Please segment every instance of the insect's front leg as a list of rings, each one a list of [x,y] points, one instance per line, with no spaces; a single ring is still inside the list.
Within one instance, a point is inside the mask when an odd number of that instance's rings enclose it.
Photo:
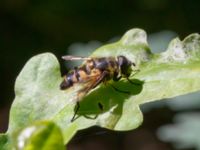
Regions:
[[[113,81],[119,81],[122,77],[123,76],[116,77],[118,76],[114,76],[113,79]]]
[[[118,72],[114,72],[113,79],[113,81],[117,81],[116,82],[120,80],[122,78],[121,74],[120,76]]]
[[[116,71],[113,76],[113,81],[117,81],[116,82],[120,80],[122,78],[121,74],[119,77],[119,75]],[[111,83],[111,87],[116,91],[127,94],[131,94],[130,93],[129,91],[124,91],[117,88],[113,85]]]

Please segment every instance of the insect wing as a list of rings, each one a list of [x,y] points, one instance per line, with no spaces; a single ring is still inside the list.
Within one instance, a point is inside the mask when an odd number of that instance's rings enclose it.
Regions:
[[[84,96],[91,90],[95,88],[97,86],[104,80],[105,76],[104,74],[96,74],[98,75],[93,75],[89,76],[88,80],[83,81],[82,84],[83,84],[83,88],[80,90],[78,96],[80,100],[83,96]]]
[[[62,59],[67,60],[71,60],[69,61],[74,60],[92,60],[92,58],[88,57],[75,56],[69,55],[64,55],[66,56],[62,56]]]

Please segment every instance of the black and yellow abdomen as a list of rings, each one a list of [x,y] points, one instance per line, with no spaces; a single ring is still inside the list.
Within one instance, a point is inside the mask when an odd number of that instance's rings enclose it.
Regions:
[[[68,88],[73,86],[76,83],[81,83],[88,82],[91,80],[97,80],[101,77],[102,73],[106,71],[107,73],[107,74],[104,80],[109,80],[114,78],[118,76],[119,74],[119,65],[115,57],[103,57],[101,58],[97,58],[86,61],[87,62],[78,68],[76,68],[68,73],[68,74],[64,76],[64,79],[60,86],[61,89],[63,90],[68,89]]]

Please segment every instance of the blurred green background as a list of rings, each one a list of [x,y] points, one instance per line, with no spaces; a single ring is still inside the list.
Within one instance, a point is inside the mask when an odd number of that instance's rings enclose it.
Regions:
[[[52,52],[58,57],[59,61],[61,56],[67,53],[77,54],[81,51],[82,54],[88,55],[87,44],[90,49],[109,42],[112,38],[120,37],[123,33],[132,28],[137,27],[144,29],[148,33],[150,45],[155,52],[165,49],[170,39],[178,34],[181,39],[187,35],[194,32],[200,32],[200,21],[199,17],[200,11],[200,1],[196,0],[123,0],[103,0],[99,1],[89,0],[59,0],[55,1],[51,0],[42,0],[0,0],[0,48],[1,52],[0,59],[0,116],[0,131],[3,132],[7,130],[8,114],[10,106],[14,97],[14,84],[16,77],[27,60],[34,55],[44,52]],[[152,139],[156,139],[159,148],[166,149],[173,149],[170,145],[164,144],[157,139],[154,132],[157,127],[163,124],[170,122],[176,112],[172,110],[166,105],[153,111],[149,111],[144,115],[151,120],[145,121],[142,127],[130,134],[130,138],[135,139],[139,135],[147,134]],[[151,121],[163,116],[158,116],[157,111],[164,115],[164,120],[159,120],[157,124],[152,125]],[[115,140],[127,138],[124,133],[118,135],[114,135],[107,131],[111,137],[120,137]],[[66,72],[63,61],[62,62],[62,73]],[[74,143],[79,144],[83,141],[81,139]],[[92,40],[96,40],[95,44],[91,46]],[[147,133],[142,130],[145,128],[149,129]],[[101,129],[95,128],[95,132]],[[73,141],[70,148],[73,149]],[[80,42],[77,49],[77,42]],[[132,133],[136,136],[132,138]],[[81,149],[90,149],[85,147]],[[140,137],[141,141],[145,140]],[[150,150],[150,146],[146,147]]]

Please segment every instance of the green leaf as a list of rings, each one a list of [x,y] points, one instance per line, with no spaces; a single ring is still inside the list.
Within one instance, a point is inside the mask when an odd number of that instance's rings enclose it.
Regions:
[[[25,128],[16,135],[15,134],[14,140],[14,144],[16,149],[19,150],[34,150],[38,149],[43,150],[64,150],[65,148],[63,139],[61,131],[54,123],[49,122],[45,121],[41,122],[37,122]]]
[[[39,120],[53,120],[58,118],[57,124],[61,127],[65,135],[64,138],[65,142],[71,139],[72,135],[76,132],[77,128],[75,124],[71,124],[69,119],[73,112],[73,103],[68,100],[70,97],[67,93],[60,90],[59,85],[62,79],[60,73],[60,69],[59,64],[55,56],[49,53],[47,53],[36,56],[29,60],[20,73],[16,80],[15,88],[15,92],[16,96],[11,108],[10,115],[8,134],[10,135],[14,132]]]
[[[7,134],[0,134],[0,146],[1,150],[6,150],[11,149],[11,145]]]
[[[66,144],[77,131],[95,125],[115,130],[130,130],[138,127],[142,122],[143,118],[139,106],[144,103],[185,94],[196,91],[200,89],[200,36],[197,34],[192,34],[182,41],[178,39],[174,39],[170,44],[167,51],[159,54],[152,54],[146,40],[146,33],[140,29],[132,29],[125,34],[120,41],[98,48],[92,55],[93,57],[114,56],[123,55],[125,56],[136,64],[135,70],[141,70],[138,72],[133,71],[133,73],[130,77],[131,80],[141,84],[130,84],[127,80],[123,79],[118,82],[110,82],[106,85],[102,84],[93,90],[86,96],[85,96],[80,104],[80,109],[78,112],[79,117],[73,122],[70,121],[74,113],[74,108],[76,103],[78,90],[80,89],[82,85],[78,84],[71,88],[64,91],[60,91],[59,86],[62,80],[60,73],[60,67],[58,62],[54,55],[47,53],[35,56],[29,60],[17,78],[15,86],[15,92],[16,96],[11,108],[9,124],[8,135],[12,135],[16,131],[39,120],[50,120],[56,123],[61,129]],[[112,84],[121,90],[127,90],[131,92],[130,96],[116,91],[109,85]],[[103,106],[103,112],[98,107],[99,101]]]

